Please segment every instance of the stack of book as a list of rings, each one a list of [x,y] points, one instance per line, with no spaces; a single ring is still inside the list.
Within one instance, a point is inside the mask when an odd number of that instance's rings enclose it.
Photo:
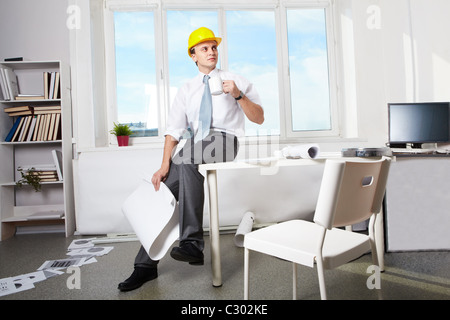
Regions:
[[[60,139],[61,133],[61,106],[16,106],[3,109],[10,117],[17,117],[4,142],[46,141],[52,141]]]
[[[40,181],[43,182],[52,182],[59,181],[58,175],[57,173],[56,166],[54,165],[41,165],[37,166],[27,166],[21,167],[22,170],[28,174],[32,175],[36,175],[40,177]]]
[[[34,174],[32,175],[37,175],[41,178],[41,182],[46,182],[63,181],[62,160],[62,155],[61,151],[57,150],[51,150],[53,160],[53,164],[47,164],[25,165],[17,167],[25,173]]]

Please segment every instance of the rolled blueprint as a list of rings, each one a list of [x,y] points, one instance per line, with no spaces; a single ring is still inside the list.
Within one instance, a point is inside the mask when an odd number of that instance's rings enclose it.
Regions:
[[[154,187],[150,181],[143,179],[135,191],[127,198],[122,207],[122,210],[136,234],[139,240],[152,260],[160,260],[166,253],[171,246],[179,238],[179,223],[178,204],[168,187],[161,182],[159,191],[155,191]]]
[[[245,234],[246,234],[252,231],[253,225],[255,218],[255,217],[254,213],[250,212],[246,212],[243,217],[239,225],[234,239],[235,245],[239,247],[243,247],[244,238]]]
[[[320,149],[318,145],[316,144],[301,144],[303,145],[290,146],[286,147],[281,150],[282,155],[286,158],[300,158],[309,159],[309,158],[313,159],[317,157],[319,153]]]

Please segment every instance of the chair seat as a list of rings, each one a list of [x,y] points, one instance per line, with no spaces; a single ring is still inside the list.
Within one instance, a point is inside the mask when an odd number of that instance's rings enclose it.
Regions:
[[[312,222],[301,220],[291,220],[254,231],[245,235],[244,246],[250,250],[256,251],[307,266],[313,267],[319,250],[318,245],[320,238],[322,227]],[[370,241],[369,236],[362,234],[334,228],[327,231],[324,244],[323,253],[323,258],[324,268],[331,269],[353,260],[370,251]]]

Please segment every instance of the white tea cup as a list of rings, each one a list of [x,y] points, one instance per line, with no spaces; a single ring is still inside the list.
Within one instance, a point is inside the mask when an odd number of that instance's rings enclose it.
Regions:
[[[214,76],[209,79],[209,83],[210,89],[212,95],[219,95],[223,93],[222,79],[218,76]]]

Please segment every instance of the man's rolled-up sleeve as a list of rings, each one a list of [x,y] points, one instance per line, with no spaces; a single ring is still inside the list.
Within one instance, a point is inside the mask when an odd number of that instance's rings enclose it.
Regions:
[[[188,125],[185,109],[184,111],[185,105],[182,93],[180,89],[175,98],[171,108],[169,112],[167,123],[167,127],[164,136],[169,135],[178,141],[180,140],[182,136],[186,133]]]

